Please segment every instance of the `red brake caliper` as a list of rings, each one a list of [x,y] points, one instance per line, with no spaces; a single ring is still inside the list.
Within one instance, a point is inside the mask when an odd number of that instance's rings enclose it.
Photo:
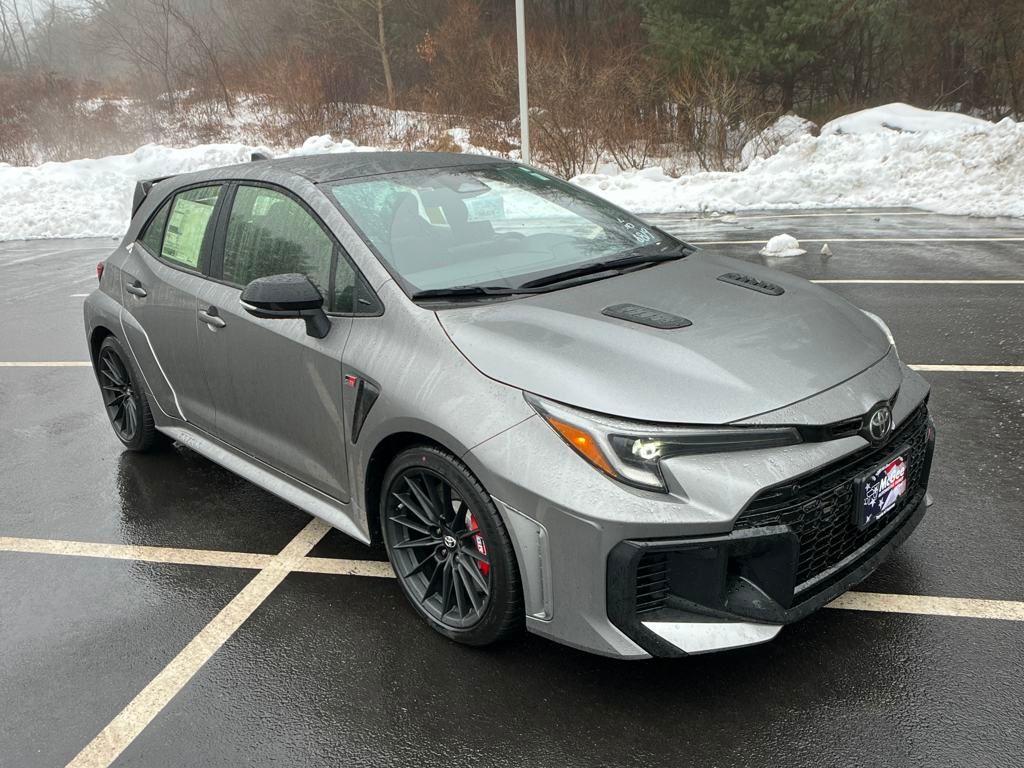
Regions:
[[[483,556],[487,557],[487,549],[481,534],[477,533],[472,538],[478,552]],[[474,531],[478,530],[478,525],[472,513],[467,511],[466,516],[466,523],[468,531]],[[477,565],[482,575],[487,576],[490,568],[490,564],[477,561]]]

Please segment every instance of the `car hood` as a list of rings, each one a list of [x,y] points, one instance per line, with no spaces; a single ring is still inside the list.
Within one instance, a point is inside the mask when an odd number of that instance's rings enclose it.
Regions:
[[[878,325],[854,306],[834,294],[791,275],[741,261],[699,253],[682,260],[527,298],[442,310],[436,314],[454,344],[483,374],[512,386],[591,411],[633,419],[663,422],[714,424],[745,419],[792,404],[830,388],[868,368],[885,356],[891,346]],[[680,316],[692,322],[686,327],[666,330],[601,314],[609,306],[629,303]],[[771,295],[717,279],[726,273],[739,273],[783,287],[782,295]]]

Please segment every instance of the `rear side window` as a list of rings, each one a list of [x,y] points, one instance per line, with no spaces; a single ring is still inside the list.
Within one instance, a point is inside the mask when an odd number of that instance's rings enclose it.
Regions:
[[[241,185],[237,189],[232,206],[224,246],[223,279],[238,286],[245,286],[254,279],[277,274],[298,273],[308,276],[329,303],[330,274],[334,249],[333,242],[320,225],[301,205],[288,196],[267,188]]]
[[[150,221],[146,228],[144,233],[140,239],[152,255],[159,255],[170,208],[169,203],[165,203],[158,212]]]
[[[203,241],[214,209],[220,189],[218,185],[186,190],[176,195],[171,205],[164,232],[160,252],[161,258],[198,271]]]

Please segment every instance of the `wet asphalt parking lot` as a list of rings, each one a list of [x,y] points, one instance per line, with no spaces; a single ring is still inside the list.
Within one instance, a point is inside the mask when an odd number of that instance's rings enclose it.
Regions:
[[[938,442],[930,489],[936,502],[913,537],[854,593],[783,632],[768,645],[708,656],[629,663],[592,656],[530,636],[482,651],[450,644],[415,618],[390,575],[382,552],[364,547],[184,448],[143,456],[124,453],[107,424],[87,356],[81,322],[81,299],[95,284],[95,264],[113,248],[112,240],[0,243],[0,742],[0,766],[120,766],[361,765],[618,766],[1017,766],[1024,757],[1024,222],[946,217],[912,211],[751,214],[732,217],[651,216],[649,220],[712,251],[760,262],[757,250],[769,236],[785,231],[798,237],[809,254],[766,263],[817,281],[889,321],[904,361],[919,366],[931,383]],[[826,241],[833,256],[818,255]]]

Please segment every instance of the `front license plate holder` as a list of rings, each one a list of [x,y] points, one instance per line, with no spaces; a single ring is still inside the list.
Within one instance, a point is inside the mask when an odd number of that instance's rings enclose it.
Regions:
[[[904,445],[872,470],[856,479],[854,483],[854,495],[853,522],[859,529],[863,529],[892,512],[908,491],[910,445]]]

